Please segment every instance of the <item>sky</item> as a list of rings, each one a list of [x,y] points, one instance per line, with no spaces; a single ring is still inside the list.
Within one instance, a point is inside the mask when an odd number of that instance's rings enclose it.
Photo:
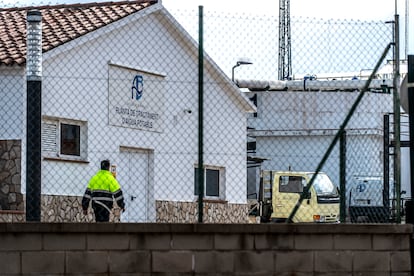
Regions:
[[[401,30],[401,39],[405,40],[405,17],[406,11],[414,17],[414,4],[408,5],[409,0],[290,0],[290,9],[291,17],[303,17],[327,19],[349,19],[366,21],[377,20],[389,21],[394,19],[395,14],[399,14]],[[214,11],[230,13],[268,15],[278,17],[279,9],[279,0],[261,0],[257,1],[245,0],[162,0],[163,5],[169,10],[178,9],[197,9],[199,5],[202,5],[204,11]],[[414,53],[414,35],[407,35],[412,38],[407,49],[408,54]],[[409,23],[408,34],[414,33],[414,19]],[[406,4],[409,6],[406,10]]]
[[[400,15],[400,26],[402,26],[402,35],[405,35],[405,15],[407,10],[412,15],[414,15],[414,4],[409,5],[408,9],[405,7],[409,0],[290,0],[290,6],[291,16],[330,19],[378,20],[393,20],[396,13]],[[213,11],[229,13],[246,14],[269,15],[278,17],[278,12],[279,0],[262,0],[258,1],[244,0],[161,0],[164,6],[169,10],[197,10],[198,6],[202,5],[204,11]],[[10,7],[15,6],[59,4],[79,3],[92,2],[106,2],[111,0],[0,0],[0,6]],[[408,33],[414,32],[414,19],[409,24]],[[414,48],[414,40],[414,36],[411,35],[413,41],[409,43],[413,46],[407,48]],[[408,49],[409,54],[414,50]]]
[[[301,16],[308,17],[342,19],[358,19],[379,20],[392,17],[395,13],[395,4],[397,1],[398,13],[402,16],[405,12],[405,3],[409,0],[311,0],[290,0],[292,16]],[[234,12],[252,14],[271,14],[278,15],[279,0],[261,0],[256,2],[249,0],[161,0],[164,6],[170,9],[197,9],[200,4],[205,9],[230,13]],[[0,0],[0,3],[4,6],[24,6],[33,4],[38,5],[73,3],[98,2],[108,2],[111,0]]]
[[[361,19],[365,18],[376,19],[380,19],[394,14],[394,0],[307,0],[290,0],[291,16],[298,16],[322,18],[334,18]],[[205,8],[203,9],[222,11],[230,13],[233,12],[246,13],[265,14],[278,16],[278,12],[279,0],[261,0],[257,2],[246,0],[163,0],[164,6],[168,8],[181,7],[189,8],[201,5]],[[377,12],[367,12],[374,7]],[[405,1],[398,0],[404,4]],[[251,3],[261,3],[255,5]]]
[[[402,17],[405,12],[405,3],[409,0],[311,0],[290,0],[291,16],[299,16],[320,18],[345,19],[354,19],[381,20],[385,18],[392,18],[395,13],[395,6],[397,1],[398,12]],[[249,0],[161,0],[164,6],[170,9],[197,9],[200,4],[205,9],[230,13],[234,12],[236,13],[278,15],[279,0],[261,0],[256,2]],[[14,6],[39,5],[71,3],[100,2],[108,2],[111,0],[0,0],[1,6]]]

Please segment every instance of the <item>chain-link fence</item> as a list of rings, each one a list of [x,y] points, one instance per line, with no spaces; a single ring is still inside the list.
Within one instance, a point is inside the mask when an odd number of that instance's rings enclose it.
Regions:
[[[191,11],[168,11],[154,1],[118,2],[37,7],[42,17],[42,40],[43,56],[41,81],[41,132],[30,123],[34,115],[26,105],[36,92],[26,77],[26,8],[1,9],[0,87],[1,95],[1,175],[0,200],[3,220],[24,220],[39,206],[41,221],[95,221],[93,208],[83,215],[82,198],[90,180],[100,169],[100,161],[110,159],[110,169],[122,188],[126,211],[116,203],[111,210],[110,221],[135,222],[197,222],[243,223],[262,221],[286,221],[301,197],[301,204],[291,221],[346,222],[388,222],[393,216],[396,196],[392,154],[386,155],[385,138],[395,140],[384,122],[393,112],[393,61],[392,48],[385,54],[378,71],[373,70],[393,38],[393,23],[291,18],[289,41],[280,35],[278,18]],[[278,54],[287,47],[292,51],[285,65],[291,68],[293,75],[278,77]],[[32,161],[30,152],[33,133],[39,133],[41,141],[40,164]],[[348,115],[350,119],[323,165],[319,174],[314,174]],[[350,110],[363,91],[364,96],[351,115]],[[372,73],[374,77],[365,92],[364,87]],[[39,171],[26,165],[33,163],[39,165]],[[198,55],[201,45],[205,50],[203,56]],[[100,202],[99,198],[92,198],[92,203]],[[100,186],[99,191],[112,189]]]

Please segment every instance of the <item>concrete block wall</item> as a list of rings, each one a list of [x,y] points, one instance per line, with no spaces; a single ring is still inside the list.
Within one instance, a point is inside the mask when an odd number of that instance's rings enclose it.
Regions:
[[[198,275],[382,275],[411,275],[411,262],[410,245],[412,233],[412,225],[355,225],[347,224],[329,225],[301,224],[164,224],[90,223],[0,223],[0,275]]]

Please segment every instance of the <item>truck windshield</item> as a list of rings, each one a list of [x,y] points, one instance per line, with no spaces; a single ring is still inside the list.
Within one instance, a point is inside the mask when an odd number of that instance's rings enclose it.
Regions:
[[[332,182],[326,174],[318,174],[315,179],[313,185],[314,188],[318,196],[339,196],[337,188]],[[313,174],[309,174],[309,177],[312,178]]]

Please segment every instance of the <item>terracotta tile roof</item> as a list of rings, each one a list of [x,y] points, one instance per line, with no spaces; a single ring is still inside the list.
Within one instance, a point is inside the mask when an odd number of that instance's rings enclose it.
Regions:
[[[72,4],[64,5],[12,8],[0,8],[0,65],[23,65],[26,61],[26,15],[28,10],[39,9],[42,14],[42,43],[43,53],[76,38],[134,13],[144,8],[157,3],[157,0],[134,0],[136,1],[113,2],[78,4]]]

